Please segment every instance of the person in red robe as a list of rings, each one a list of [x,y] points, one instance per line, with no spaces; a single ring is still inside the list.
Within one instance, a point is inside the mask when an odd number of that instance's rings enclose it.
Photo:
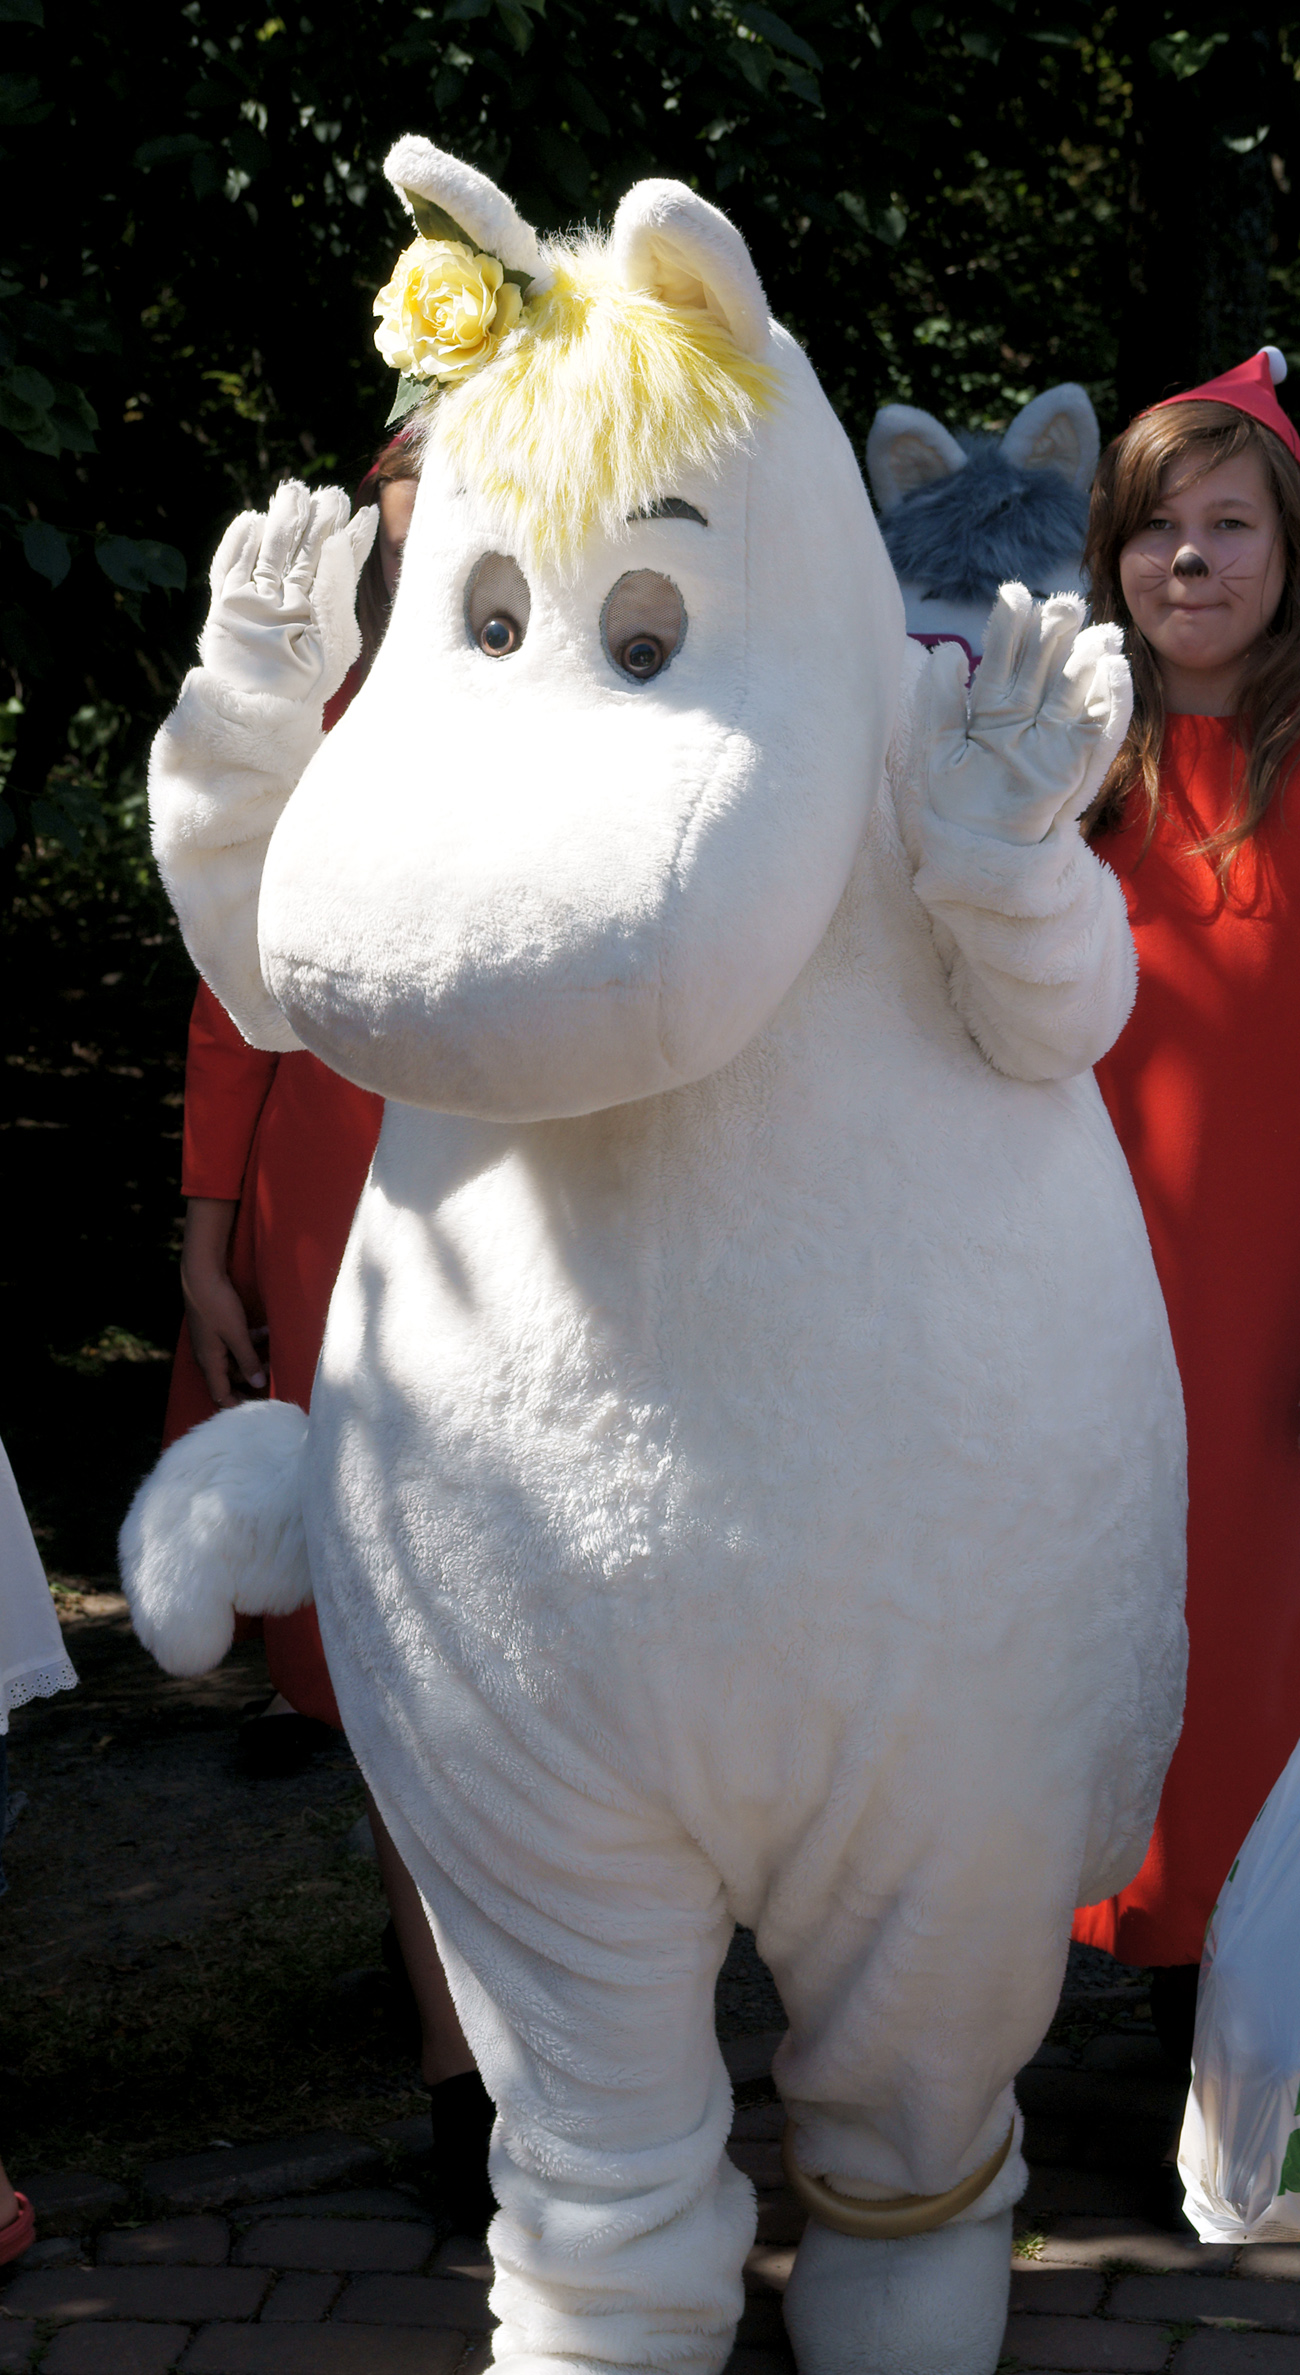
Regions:
[[[1188,2058],[1205,1926],[1232,1859],[1300,1736],[1300,817],[1291,784],[1300,731],[1300,439],[1273,395],[1274,349],[1137,419],[1104,455],[1094,494],[1088,553],[1095,619],[1122,625],[1136,685],[1133,724],[1091,824],[1093,847],[1124,885],[1140,970],[1135,1012],[1096,1076],[1137,1186],[1163,1290],[1186,1400],[1189,1457],[1188,1614],[1190,1657],[1186,1713],[1145,1864],[1126,1890],[1076,1915],[1075,1936],[1132,1964],[1154,1966],[1152,2016],[1169,2053]]]
[[[306,1051],[272,1054],[249,1047],[206,984],[199,982],[188,1034],[181,1185],[187,1203],[180,1278],[185,1309],[166,1414],[164,1446],[252,1391],[308,1407],[332,1292],[379,1133],[383,1100],[350,1084]],[[447,2173],[447,2208],[462,2227],[480,2226],[493,2207],[485,2173],[492,2110],[459,2024],[419,1895],[367,1790],[368,1810],[395,1937],[421,2020],[421,2073],[431,2092],[435,2153]],[[313,1605],[286,1616],[260,1619],[274,1695],[241,1729],[241,1748],[251,1769],[268,1775],[296,1769],[323,1727],[342,1728]],[[377,502],[381,528],[357,588],[362,654],[324,713],[326,732],[336,723],[363,682],[385,630],[418,481],[418,463],[400,435],[385,448],[358,490],[357,503]]]

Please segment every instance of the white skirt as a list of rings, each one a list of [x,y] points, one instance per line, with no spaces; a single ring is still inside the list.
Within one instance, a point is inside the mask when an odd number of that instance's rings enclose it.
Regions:
[[[76,1686],[78,1678],[66,1652],[44,1570],[4,1448],[0,1442],[0,1736],[7,1734],[10,1710],[33,1699]]]

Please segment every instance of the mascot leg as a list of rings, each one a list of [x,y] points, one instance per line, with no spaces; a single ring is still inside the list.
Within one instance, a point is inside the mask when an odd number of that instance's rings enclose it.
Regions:
[[[449,1675],[424,1721],[432,1748],[423,1765],[373,1728],[358,1750],[388,1827],[425,1900],[464,2031],[497,2109],[489,2172],[499,2209],[489,2232],[494,2261],[494,2365],[515,2375],[644,2374],[717,2375],[727,2360],[743,2300],[743,2263],[756,2227],[753,2188],[725,2157],[732,2093],[713,2030],[714,1983],[733,1927],[716,1871],[667,1810],[574,1742],[557,1737],[534,1712],[504,1724],[489,1698]],[[345,1721],[353,1722],[349,1675],[335,1658]]]
[[[811,2215],[786,2294],[786,2321],[801,2375],[994,2375],[1002,2349],[1010,2284],[1012,2208],[1028,2182],[1011,2080],[1037,2048],[1055,2007],[1065,1958],[1077,1845],[988,1811],[972,1787],[945,1797],[929,1837],[906,1839],[901,1824],[871,1834],[825,1829],[826,1862],[814,1833],[774,1876],[757,1923],[758,1941],[776,1975],[792,2024],[773,2068],[789,2114],[783,2153],[788,2180]]]
[[[994,2180],[985,2197],[933,2231],[877,2240],[833,2230],[813,2217],[800,2244],[785,2301],[785,2319],[801,2375],[992,2375],[1000,2357],[1007,2310],[1012,2234],[1012,2207],[1006,2196],[1009,2181],[1020,2191],[1024,2176],[1017,2170],[1010,2181]]]

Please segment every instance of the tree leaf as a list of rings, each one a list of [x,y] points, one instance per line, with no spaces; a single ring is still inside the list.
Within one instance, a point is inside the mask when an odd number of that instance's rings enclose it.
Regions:
[[[95,558],[100,568],[111,583],[126,593],[139,593],[147,591],[152,581],[146,558],[139,544],[123,536],[109,536],[96,545]]]
[[[188,580],[187,566],[183,554],[176,548],[152,539],[136,540],[136,548],[152,583],[156,586],[169,590],[184,591]]]
[[[40,0],[0,0],[0,23],[22,23],[44,27],[44,12]]]
[[[517,51],[522,55],[529,49],[533,36],[533,29],[528,13],[521,0],[496,0],[497,11]]]
[[[78,412],[56,401],[48,416],[51,427],[58,436],[60,449],[74,454],[93,453],[97,450],[94,435],[87,427]]]
[[[815,71],[821,71],[822,61],[817,52],[780,17],[766,7],[745,5],[738,12],[740,20],[750,30],[758,34],[772,46],[784,52]]]
[[[55,392],[51,382],[33,367],[24,365],[16,368],[7,375],[6,388],[21,401],[40,410],[48,410],[54,399]]]
[[[147,171],[158,165],[193,157],[206,151],[209,144],[191,131],[178,134],[160,136],[142,144],[135,152],[133,162],[137,168]]]
[[[55,387],[55,404],[76,417],[87,430],[93,432],[99,428],[99,417],[82,388],[75,383],[67,380],[60,380]]]
[[[52,102],[40,100],[40,84],[34,78],[0,74],[0,123],[13,127],[33,125],[44,120],[52,111]]]
[[[31,802],[31,820],[36,831],[43,839],[56,841],[70,850],[74,856],[80,853],[82,846],[82,835],[76,823],[62,803],[44,796],[38,796]]]
[[[202,152],[193,156],[190,169],[191,185],[196,199],[202,201],[218,193],[224,186],[224,178],[216,158],[211,149],[205,147]]]
[[[543,125],[535,132],[535,146],[548,178],[570,204],[579,206],[585,203],[590,193],[591,167],[585,152],[571,137],[557,128]]]
[[[60,449],[59,435],[50,418],[49,408],[54,392],[48,380],[28,365],[8,373],[0,384],[0,425],[10,431],[31,451],[56,457]]]
[[[782,60],[778,65],[787,89],[809,104],[818,105],[821,99],[821,91],[816,77],[798,66]]]
[[[271,152],[268,143],[252,125],[240,122],[231,129],[227,144],[230,153],[238,167],[252,180],[269,162]]]
[[[25,559],[33,570],[47,579],[52,587],[57,587],[66,577],[71,566],[71,552],[67,536],[48,522],[38,520],[25,522],[20,533]]]
[[[1201,36],[1183,28],[1149,44],[1149,56],[1158,73],[1186,81],[1201,72],[1217,48],[1229,41],[1231,35],[1225,30],[1217,30]]]

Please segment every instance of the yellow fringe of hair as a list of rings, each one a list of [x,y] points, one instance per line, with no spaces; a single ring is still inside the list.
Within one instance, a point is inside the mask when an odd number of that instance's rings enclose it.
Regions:
[[[618,536],[629,519],[674,492],[682,472],[710,472],[746,442],[754,422],[774,403],[778,375],[742,353],[725,330],[702,311],[678,310],[615,279],[602,240],[589,234],[581,242],[548,253],[555,277],[552,288],[528,304],[522,324],[475,377],[442,394],[426,414],[425,445],[445,456],[458,477],[497,508],[531,560],[561,566],[571,563],[594,529]]]

